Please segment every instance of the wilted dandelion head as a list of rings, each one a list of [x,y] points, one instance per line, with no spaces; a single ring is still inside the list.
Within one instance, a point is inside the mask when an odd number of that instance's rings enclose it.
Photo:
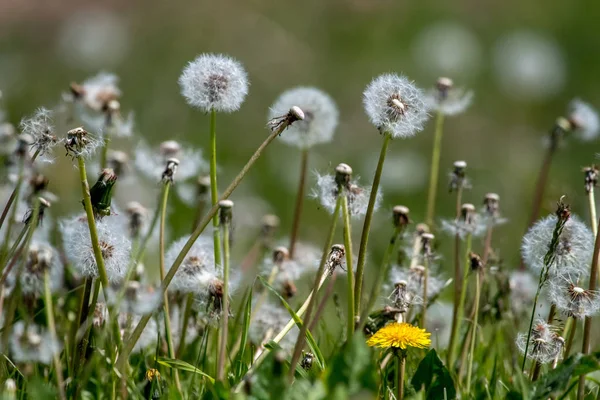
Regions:
[[[309,148],[317,144],[330,142],[333,138],[334,132],[337,126],[339,113],[337,108],[334,102],[329,95],[319,89],[310,87],[297,87],[284,92],[280,96],[271,107],[269,114],[269,119],[271,120],[285,114],[294,106],[298,107],[303,111],[304,118],[289,126],[285,133],[280,136],[280,140],[287,144],[295,146],[303,149]]]
[[[424,293],[425,277],[425,267],[418,265],[410,268],[406,268],[394,265],[390,271],[388,283],[384,287],[388,293],[391,290],[393,294],[391,298],[395,298],[397,290],[404,284],[405,288],[405,292],[410,296],[410,304],[421,304],[423,301],[422,294]],[[445,281],[430,269],[427,278],[427,293],[428,301],[437,297],[445,285]]]
[[[53,112],[44,108],[38,108],[31,117],[23,119],[20,123],[19,128],[22,134],[30,135],[32,139],[32,148],[40,153],[40,155],[44,155],[50,151],[52,147],[59,143],[59,141],[55,134],[55,130],[52,118]]]
[[[230,57],[218,54],[202,54],[188,64],[184,69],[179,79],[182,94],[190,105],[206,112],[215,111],[228,113],[238,110],[243,102],[248,92],[248,81],[247,74],[241,63]]]
[[[470,203],[466,203],[461,206],[461,211],[458,219],[452,220],[441,220],[441,229],[445,232],[451,235],[458,235],[462,240],[468,235],[479,236],[485,232],[486,227],[485,222],[477,212],[474,205]]]
[[[559,237],[554,259],[550,269],[550,275],[558,275],[585,273],[589,268],[591,262],[594,243],[594,237],[590,229],[575,215],[571,215],[565,224]],[[551,215],[537,221],[523,237],[521,249],[524,262],[532,271],[539,273],[544,266],[544,259],[549,249],[557,221],[557,216]]]
[[[562,355],[562,351],[564,346],[564,339],[556,333],[556,328],[550,325],[545,321],[540,319],[535,322],[532,328],[529,343],[527,357],[543,364],[551,362]],[[523,354],[527,345],[527,333],[520,333],[517,338],[516,345]]]
[[[442,77],[438,79],[434,88],[428,90],[425,95],[425,102],[427,110],[441,113],[448,116],[456,115],[462,113],[471,105],[474,92],[455,87],[452,80],[450,78]]]
[[[569,104],[568,118],[576,134],[581,140],[588,141],[596,139],[600,130],[600,118],[596,110],[590,105],[578,99],[574,99]]]
[[[215,269],[214,251],[212,239],[206,236],[202,236],[196,240],[177,271],[169,287],[170,291],[185,293],[195,293],[205,291],[213,280],[217,278],[219,271]],[[165,255],[165,264],[171,267],[190,236],[184,236],[176,241],[170,246]]]
[[[413,136],[424,128],[424,124],[428,118],[423,92],[404,76],[393,74],[385,74],[376,78],[368,85],[363,94],[363,104],[366,112],[372,124],[376,126],[382,133],[389,133],[394,138],[405,138]]]
[[[597,291],[582,288],[583,284],[579,279],[575,279],[570,275],[558,275],[549,280],[548,291],[548,298],[556,305],[557,309],[567,315],[580,319],[591,316],[596,315],[600,309],[600,297]]]
[[[11,359],[18,363],[25,363],[36,362],[44,364],[50,364],[54,355],[59,352],[61,347],[57,340],[53,338],[49,332],[45,331],[39,326],[32,323],[27,324],[23,321],[18,321],[13,325],[13,329],[10,340]]]
[[[122,224],[118,218],[108,217],[101,220],[96,220],[96,226],[99,245],[104,262],[108,278],[112,282],[119,282],[125,275],[131,254],[131,242],[122,228]],[[98,277],[98,269],[91,242],[87,218],[77,217],[64,221],[60,224],[66,254],[72,265],[82,276],[92,278]]]
[[[197,177],[199,172],[208,168],[208,162],[202,157],[202,152],[181,144],[173,140],[169,140],[161,143],[156,150],[151,148],[145,143],[141,142],[136,148],[134,154],[134,164],[137,170],[149,179],[156,181],[161,180],[167,164],[170,159],[176,158],[179,162],[177,169],[177,181],[182,182]]]

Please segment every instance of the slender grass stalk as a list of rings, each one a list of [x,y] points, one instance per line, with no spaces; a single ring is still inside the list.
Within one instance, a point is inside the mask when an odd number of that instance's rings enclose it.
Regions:
[[[596,234],[595,242],[592,261],[590,270],[589,289],[592,292],[596,290],[596,286],[598,275],[598,268],[600,252],[600,235]],[[590,344],[591,340],[591,332],[592,318],[588,316],[585,318],[583,335],[582,352],[584,354],[590,354],[591,348]],[[585,375],[582,374],[579,378],[578,386],[577,399],[582,400],[584,396],[585,388]]]
[[[222,233],[223,245],[223,298],[222,302],[223,306],[221,321],[220,343],[217,361],[217,379],[222,381],[225,380],[225,366],[227,359],[227,351],[226,353],[228,334],[229,300],[229,279],[230,257],[230,218],[220,220],[222,223],[221,229]]]
[[[54,315],[52,297],[50,286],[49,272],[46,269],[44,277],[44,292],[46,316],[48,327],[52,340],[57,340],[57,336]],[[53,354],[53,362],[55,370],[59,398],[62,400],[66,399],[64,388],[63,372],[59,354]]]
[[[568,358],[571,352],[572,347],[576,331],[577,331],[577,320],[573,317],[569,317],[565,326],[562,337],[567,339],[564,354],[564,358]]]
[[[29,229],[29,224],[26,224],[22,229],[18,236],[9,250],[5,258],[7,264],[13,257],[14,257],[19,246],[26,234]],[[4,272],[5,266],[3,263],[1,271],[2,275],[0,279],[0,285],[2,285],[6,279],[9,272],[10,274],[10,270],[8,267]]]
[[[593,234],[597,236],[598,228],[598,221],[596,215],[596,208],[595,199],[594,188],[592,185],[588,193],[588,198],[590,214],[590,220]]]
[[[215,207],[219,200],[218,195],[217,172],[217,149],[216,126],[216,112],[213,108],[210,113],[210,180],[211,202],[212,206]],[[215,267],[220,266],[222,261],[221,252],[221,238],[218,227],[219,227],[219,220],[216,212],[213,218],[213,229],[214,251]]]
[[[21,159],[19,165],[17,182],[15,188],[11,194],[3,212],[2,217],[0,220],[0,228],[5,218],[10,209],[10,214],[6,231],[5,230],[4,240],[0,249],[0,265],[4,265],[4,262],[7,258],[6,252],[7,252],[10,241],[13,226],[16,219],[18,204],[11,208],[14,201],[19,198],[20,195],[24,177],[24,167],[25,161]]]
[[[479,306],[480,300],[482,279],[481,279],[479,270],[475,275],[475,281],[476,287],[474,303],[475,310],[474,311],[474,316],[472,326],[472,332],[471,337],[470,350],[468,359],[467,382],[466,387],[467,397],[470,395],[471,391],[472,371],[474,355],[476,339],[477,337],[477,330],[479,311]]]
[[[77,335],[78,327],[82,326],[87,319],[89,311],[89,304],[93,282],[93,278],[85,278],[83,292],[81,296],[80,304],[79,308],[77,322],[78,320],[77,328],[74,330],[72,338],[72,344],[73,346],[72,351],[71,370],[75,371],[77,359],[79,341],[77,339]]]
[[[458,300],[457,307],[456,319],[457,323],[453,326],[453,330],[451,336],[451,340],[452,346],[449,346],[448,368],[453,368],[458,344],[456,338],[459,332],[459,326],[461,325],[464,314],[464,309],[466,298],[466,292],[470,260],[469,259],[471,251],[472,241],[472,234],[468,232],[466,238],[465,261],[461,281],[459,302]]]
[[[339,196],[333,213],[329,231],[322,250],[322,255],[320,260],[319,267],[316,274],[311,293],[305,302],[306,306],[306,313],[305,322],[302,326],[295,345],[290,365],[290,379],[293,378],[296,365],[301,355],[302,350],[312,311],[316,302],[317,294],[327,274],[325,267],[329,251],[333,243],[337,222],[342,204],[342,198],[345,196]]]
[[[397,357],[398,380],[397,389],[397,396],[396,396],[398,400],[404,400],[404,381],[406,362],[406,355],[404,351],[400,351]]]
[[[348,207],[348,201],[345,193],[341,195],[342,199],[342,216],[344,223],[343,232],[345,252],[348,290],[347,331],[346,340],[351,341],[355,327],[354,292],[354,277],[352,253],[351,222]],[[357,309],[356,313],[360,313]]]
[[[300,174],[293,220],[289,249],[290,258],[294,257],[295,250],[300,223],[304,199],[304,194],[305,190],[308,165],[308,149],[303,149],[301,153],[301,161]]]
[[[188,321],[192,314],[192,309],[194,300],[192,292],[191,294],[186,295],[185,300],[185,304],[182,322],[182,327],[179,340],[179,344],[176,352],[176,356],[180,357],[185,347],[185,343],[187,336],[187,331]]]
[[[370,196],[362,231],[357,262],[357,266],[354,296],[355,303],[354,308],[356,312],[360,312],[361,306],[362,289],[367,247],[374,210],[375,203],[385,160],[387,151],[392,137],[390,133],[385,133],[379,159],[373,180]]]
[[[310,324],[307,329],[312,332],[316,327],[318,322],[324,311],[326,306],[329,299],[333,293],[335,287],[335,283],[337,279],[337,274],[333,274],[330,279],[325,291],[324,295],[320,298],[319,303],[316,310],[314,315],[311,319]]]
[[[427,211],[426,224],[432,226],[434,221],[435,208],[439,173],[439,168],[442,143],[443,130],[444,114],[440,111],[437,112],[436,123],[434,136],[434,140],[431,163],[430,182],[428,194]]]
[[[215,204],[208,212],[206,216],[202,219],[184,246],[166,275],[162,282],[160,290],[165,293],[170,283],[186,256],[197,239],[217,213],[219,206]],[[222,194],[221,199],[227,199],[240,183],[254,164],[260,157],[268,145],[288,127],[291,122],[281,125],[268,136],[251,157],[226,190]],[[121,369],[125,364],[134,346],[151,317],[150,314],[142,317],[132,333],[128,338],[124,345],[116,363],[116,368]]]
[[[425,329],[426,319],[426,313],[428,306],[428,288],[429,266],[429,256],[426,254],[423,259],[423,268],[424,266],[423,275],[423,287],[422,291],[423,301],[421,317],[421,327]]]
[[[453,356],[452,350],[455,346],[456,336],[458,332],[458,325],[460,322],[458,318],[458,308],[461,296],[461,286],[459,286],[459,278],[462,277],[460,255],[461,241],[460,236],[457,232],[454,239],[454,277],[453,282],[454,290],[453,313],[452,317],[451,332],[448,349],[449,349],[447,361],[449,368],[452,368],[453,360],[451,356]],[[459,185],[456,192],[456,201],[455,205],[456,211],[455,218],[458,222],[461,213],[463,185]]]

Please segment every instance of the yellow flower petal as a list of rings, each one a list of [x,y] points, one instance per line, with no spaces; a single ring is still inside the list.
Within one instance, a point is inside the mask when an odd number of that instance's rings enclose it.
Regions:
[[[430,335],[432,334],[423,329],[419,328],[407,323],[391,323],[379,330],[367,340],[367,345],[385,348],[389,348],[390,347],[404,349],[408,347],[425,348],[429,347],[431,343]]]

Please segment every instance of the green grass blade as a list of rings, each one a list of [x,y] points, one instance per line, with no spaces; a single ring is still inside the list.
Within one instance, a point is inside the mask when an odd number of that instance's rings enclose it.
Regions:
[[[175,359],[171,359],[166,357],[158,357],[155,361],[159,364],[170,368],[194,373],[202,376],[208,379],[212,383],[214,384],[215,380],[210,376],[199,369],[188,363],[184,361]]]

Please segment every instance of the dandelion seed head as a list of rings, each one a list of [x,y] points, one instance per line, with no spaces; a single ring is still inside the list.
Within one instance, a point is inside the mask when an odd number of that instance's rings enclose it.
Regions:
[[[52,119],[53,115],[52,111],[49,110],[42,107],[37,109],[31,117],[23,119],[19,126],[22,135],[25,134],[30,135],[32,141],[31,146],[42,155],[47,154],[59,141],[55,134],[55,130]]]
[[[376,126],[382,133],[390,133],[393,138],[405,138],[413,136],[424,128],[424,124],[428,119],[423,92],[405,77],[393,74],[384,74],[374,79],[366,88],[363,95],[363,104],[366,112],[372,124]]]
[[[263,345],[270,341],[276,334],[282,330],[291,318],[287,310],[280,306],[266,301],[256,312],[256,317],[251,323],[249,331],[250,340],[257,345]],[[285,352],[290,352],[293,348],[299,332],[295,325],[290,332],[285,336],[279,344]]]
[[[588,290],[581,287],[580,279],[576,279],[571,275],[557,275],[552,277],[549,281],[547,294],[550,301],[555,304],[557,309],[567,315],[580,319],[597,315],[600,310],[600,297],[597,291],[593,290]]]
[[[119,99],[122,93],[118,86],[119,78],[114,74],[106,72],[101,72],[96,75],[87,79],[81,84],[71,84],[71,90],[74,100],[93,111],[100,112],[104,110],[110,101]]]
[[[96,150],[102,145],[103,141],[97,136],[87,131],[82,127],[78,127],[68,131],[65,141],[65,147],[67,154],[74,158],[81,157],[87,159],[94,155]]]
[[[120,312],[129,313],[137,315],[146,315],[155,312],[161,304],[162,300],[162,296],[160,290],[154,287],[143,285],[136,281],[128,281],[124,291],[124,296],[120,306]],[[112,295],[108,303],[115,305],[121,290],[124,289],[119,285],[114,285],[110,291]]]
[[[280,96],[271,107],[269,114],[269,119],[271,120],[286,113],[295,107],[302,113],[302,118],[287,128],[286,132],[280,136],[280,140],[285,143],[302,149],[306,149],[318,144],[330,142],[333,138],[334,132],[338,124],[339,114],[337,107],[329,95],[319,89],[310,87],[297,87],[284,92]]]
[[[27,324],[23,321],[18,321],[13,326],[12,334],[10,337],[10,348],[12,356],[11,359],[18,363],[25,363],[36,362],[49,365],[52,361],[54,355],[60,352],[61,346],[59,342],[48,332],[44,330],[39,326],[32,323]]]
[[[433,111],[441,113],[444,115],[451,116],[463,113],[471,104],[473,99],[473,92],[471,91],[460,88],[454,86],[453,81],[449,78],[442,77],[437,80],[436,87],[428,90],[425,94],[425,103],[428,111]]]
[[[197,177],[200,171],[208,170],[208,162],[204,159],[201,151],[182,145],[175,141],[171,140],[161,143],[155,151],[142,141],[136,148],[134,152],[134,164],[137,170],[149,179],[156,181],[160,180],[164,171],[168,160],[172,158],[177,158],[180,162],[177,169],[177,181],[182,182]]]
[[[36,240],[30,245],[25,264],[19,276],[22,293],[27,296],[41,297],[44,293],[45,276],[48,272],[49,284],[51,292],[55,292],[62,288],[64,271],[59,255],[56,249],[46,242],[41,242]],[[10,287],[15,286],[15,276],[16,270],[8,276],[7,280]]]
[[[511,304],[518,315],[525,311],[530,309],[530,305],[532,304],[537,289],[538,283],[529,271],[513,271],[510,276],[509,281],[509,285],[511,292]]]
[[[313,190],[312,197],[319,199],[322,206],[331,214],[333,214],[340,191],[339,186],[334,175],[325,174],[327,175],[316,174],[317,180],[316,186]],[[350,180],[343,189],[346,194],[348,201],[348,206],[351,217],[359,217],[365,214],[367,209],[369,200],[371,193],[371,187],[362,187],[357,184],[358,179]],[[374,209],[378,209],[382,200],[382,193],[381,188],[378,188]]]
[[[594,243],[594,237],[590,229],[575,215],[571,215],[565,224],[559,239],[554,260],[550,267],[550,275],[559,275],[584,273],[588,270],[591,262]],[[524,262],[534,273],[539,273],[544,266],[544,259],[548,251],[556,225],[557,218],[554,214],[537,221],[529,230],[522,239],[521,249]]]
[[[600,131],[600,118],[596,110],[590,105],[578,99],[574,99],[569,104],[569,110],[568,117],[570,122],[574,128],[576,134],[582,141],[590,141],[596,139]]]
[[[151,348],[155,348],[159,331],[155,319],[148,320],[148,321],[134,347],[132,351],[134,353],[142,352],[146,349]],[[118,316],[118,321],[121,335],[123,340],[130,335],[133,330],[138,324],[142,317],[138,315],[122,312]]]
[[[220,265],[219,270],[215,270],[214,251],[212,238],[205,236],[200,236],[194,243],[184,259],[180,267],[177,271],[168,289],[170,291],[182,293],[194,293],[206,291],[213,280],[217,278],[220,273]],[[189,236],[184,236],[170,245],[165,255],[165,265],[172,266],[175,260],[189,238]]]
[[[535,322],[532,328],[529,343],[527,357],[542,364],[551,362],[562,355],[562,351],[564,346],[564,339],[556,333],[556,328],[550,325],[545,321],[540,319]],[[517,337],[516,344],[523,355],[527,346],[527,333],[520,333]]]
[[[396,265],[391,268],[389,275],[388,282],[384,286],[385,292],[393,292],[399,282],[406,282],[406,290],[411,296],[411,304],[421,304],[423,300],[422,295],[425,282],[424,276],[425,268],[420,265],[410,268],[401,267]],[[438,296],[441,291],[445,286],[445,281],[430,268],[428,272],[427,283],[427,293],[428,301]]]
[[[187,64],[178,80],[181,88],[181,93],[190,106],[198,108],[206,112],[214,111],[230,113],[239,109],[247,94],[249,84],[247,74],[241,63],[228,56],[216,54],[203,54]]]

